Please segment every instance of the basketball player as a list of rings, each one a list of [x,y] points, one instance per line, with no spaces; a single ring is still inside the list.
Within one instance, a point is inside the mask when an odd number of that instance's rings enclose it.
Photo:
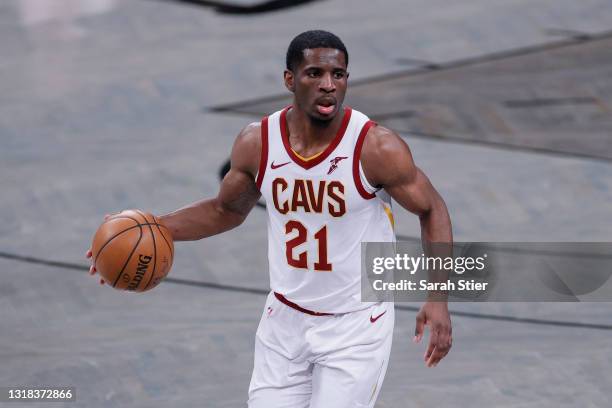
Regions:
[[[451,222],[444,202],[423,173],[414,163],[408,146],[396,133],[372,122],[364,114],[343,105],[348,79],[348,52],[340,39],[331,33],[317,30],[299,34],[289,45],[284,74],[285,87],[294,95],[292,105],[244,128],[237,137],[231,155],[231,168],[224,178],[217,197],[197,202],[160,218],[172,233],[174,240],[197,240],[227,231],[241,225],[262,194],[267,204],[268,218],[268,250],[271,288],[256,335],[254,366],[249,392],[249,408],[332,408],[373,407],[381,387],[389,359],[394,322],[393,303],[368,303],[360,301],[360,243],[364,241],[387,242],[395,241],[389,197],[420,218],[423,244],[452,241]],[[430,340],[424,357],[427,367],[435,366],[448,352],[452,343],[450,318],[446,302],[426,301],[417,315],[414,341],[421,341],[426,324],[430,329]]]

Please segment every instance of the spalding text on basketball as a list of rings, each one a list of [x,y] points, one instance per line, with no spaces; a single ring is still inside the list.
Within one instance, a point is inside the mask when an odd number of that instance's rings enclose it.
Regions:
[[[127,289],[130,290],[135,290],[141,282],[143,277],[147,270],[149,264],[152,258],[152,256],[143,255],[141,254],[138,259],[138,264],[136,273],[134,277],[130,283]]]

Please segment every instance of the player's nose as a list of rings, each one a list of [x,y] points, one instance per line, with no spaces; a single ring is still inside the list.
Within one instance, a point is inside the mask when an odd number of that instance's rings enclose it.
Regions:
[[[329,73],[325,73],[327,74],[322,75],[320,84],[319,85],[320,89],[328,93],[331,92],[335,91],[336,87],[331,74]]]

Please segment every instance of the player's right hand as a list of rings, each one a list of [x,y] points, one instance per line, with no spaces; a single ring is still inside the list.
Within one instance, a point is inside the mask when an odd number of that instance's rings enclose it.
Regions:
[[[89,274],[93,276],[97,272],[92,259],[92,250],[90,247],[86,252],[85,257],[86,255],[86,258],[91,260],[91,264],[89,270]],[[105,280],[101,278],[100,279],[100,284],[103,285],[105,284]],[[106,214],[104,217],[105,222],[110,216],[110,214]]]

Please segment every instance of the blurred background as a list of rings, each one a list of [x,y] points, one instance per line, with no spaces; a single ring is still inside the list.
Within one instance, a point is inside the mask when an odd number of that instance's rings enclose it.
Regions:
[[[170,279],[148,294],[117,292],[88,276],[84,254],[104,214],[134,207],[160,214],[215,194],[235,136],[245,125],[283,107],[290,100],[282,81],[286,49],[294,35],[314,27],[334,32],[344,41],[350,53],[348,104],[397,131],[410,144],[415,160],[447,201],[457,241],[609,242],[612,232],[612,0],[478,0],[451,2],[435,0],[202,1],[188,0],[2,0],[0,12],[0,386],[75,386],[77,399],[70,407],[245,407],[252,365],[254,336],[268,287],[265,210],[256,207],[243,225],[234,231],[198,242],[178,243]],[[399,304],[392,357],[377,407],[452,407],[460,405],[512,407],[607,407],[612,396],[611,304],[600,303],[516,303],[452,304],[454,347],[436,369],[426,369],[422,361],[424,346],[411,343],[416,305]],[[396,226],[400,239],[417,239],[420,234],[417,218],[397,209]]]

